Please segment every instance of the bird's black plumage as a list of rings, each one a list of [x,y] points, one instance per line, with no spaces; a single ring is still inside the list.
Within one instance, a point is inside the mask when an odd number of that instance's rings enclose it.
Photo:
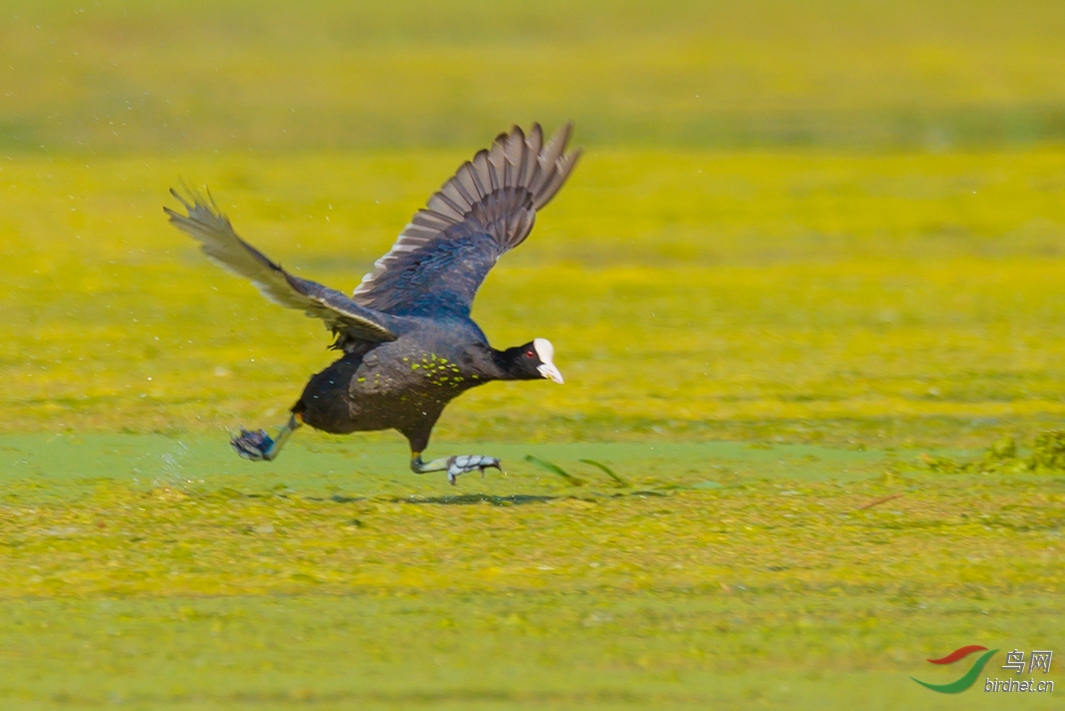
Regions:
[[[533,228],[536,212],[556,194],[576,164],[580,151],[566,152],[571,126],[565,126],[545,143],[538,123],[526,134],[517,126],[461,166],[405,228],[390,251],[377,261],[350,298],[335,290],[292,275],[236,235],[231,224],[213,202],[190,190],[186,197],[172,190],[185,208],[185,215],[165,207],[172,223],[199,241],[206,255],[226,268],[250,279],[271,300],[322,319],[334,333],[344,356],[310,379],[276,440],[262,431],[244,432],[232,442],[240,455],[253,459],[272,459],[293,430],[303,423],[334,434],[395,428],[410,440],[413,468],[416,472],[446,470],[452,483],[458,473],[500,464],[495,458],[473,455],[423,462],[420,455],[428,443],[431,430],[447,403],[464,391],[493,380],[562,379],[552,360],[554,348],[543,338],[504,351],[494,350],[469,314],[476,291],[500,256],[522,242]]]

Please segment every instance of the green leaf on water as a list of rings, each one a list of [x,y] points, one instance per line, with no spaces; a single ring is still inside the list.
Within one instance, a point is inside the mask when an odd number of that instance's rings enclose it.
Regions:
[[[551,462],[526,454],[525,461],[533,464],[543,470],[557,475],[563,478],[572,486],[580,486],[584,484],[583,481],[573,476],[557,465]]]
[[[597,461],[589,459],[581,459],[580,462],[593,466],[601,470],[614,480],[618,486],[627,488],[629,485],[611,469],[605,465]]]

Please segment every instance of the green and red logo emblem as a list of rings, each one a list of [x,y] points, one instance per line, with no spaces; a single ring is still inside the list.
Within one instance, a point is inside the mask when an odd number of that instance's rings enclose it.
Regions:
[[[928,662],[939,665],[954,663],[978,651],[984,652],[962,676],[953,682],[945,684],[931,684],[912,677],[914,681],[929,689],[940,693],[953,694],[959,693],[972,686],[988,661],[999,649],[986,650],[988,648],[978,645],[969,645],[960,648],[943,657],[936,659],[927,659]]]

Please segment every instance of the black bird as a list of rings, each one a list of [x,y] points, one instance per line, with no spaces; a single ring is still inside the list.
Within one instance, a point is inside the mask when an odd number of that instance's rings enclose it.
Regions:
[[[464,391],[494,380],[564,380],[553,362],[553,345],[543,337],[503,351],[493,349],[469,313],[480,284],[501,255],[522,243],[532,229],[537,211],[552,199],[575,167],[581,150],[566,151],[572,127],[567,124],[545,143],[540,125],[534,124],[527,135],[517,126],[463,164],[404,229],[389,252],[379,259],[351,296],[291,274],[239,237],[212,199],[186,189],[185,196],[171,189],[188,214],[163,208],[173,224],[200,242],[207,256],[225,268],[251,280],[269,300],[322,319],[336,337],[333,346],[345,355],[310,380],[275,439],[262,430],[241,432],[231,443],[240,456],[254,460],[272,460],[293,431],[303,424],[331,433],[395,429],[409,439],[413,472],[445,471],[452,485],[459,474],[499,466],[499,459],[478,454],[422,460],[432,429],[447,403]]]

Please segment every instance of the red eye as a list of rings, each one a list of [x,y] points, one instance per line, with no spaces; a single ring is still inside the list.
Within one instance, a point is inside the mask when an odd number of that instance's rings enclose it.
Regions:
[[[533,358],[534,356],[534,351],[530,350],[525,352],[525,357],[528,358]]]

